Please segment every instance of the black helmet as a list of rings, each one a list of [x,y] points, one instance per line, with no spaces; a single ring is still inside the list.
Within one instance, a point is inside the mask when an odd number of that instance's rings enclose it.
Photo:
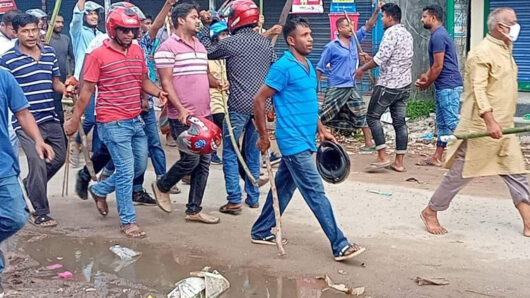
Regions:
[[[350,168],[350,160],[348,155],[341,146],[335,143],[327,141],[323,141],[318,148],[316,159],[317,168],[324,181],[335,184],[342,182],[349,176]]]

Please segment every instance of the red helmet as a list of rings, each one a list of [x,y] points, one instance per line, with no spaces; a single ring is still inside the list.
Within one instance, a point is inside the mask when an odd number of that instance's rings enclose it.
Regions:
[[[236,0],[229,4],[227,9],[222,12],[223,16],[228,19],[228,29],[232,32],[237,29],[246,26],[258,23],[260,13],[257,5],[251,0]]]
[[[106,21],[106,27],[107,33],[111,39],[115,39],[115,31],[118,27],[127,28],[140,28],[140,20],[139,16],[135,12],[135,11],[129,8],[123,7],[116,7],[109,11]]]
[[[222,138],[221,135],[221,129],[214,124],[214,123],[203,117],[190,116],[187,120],[188,129],[179,135],[176,141],[179,150],[191,154],[210,154],[217,150],[221,143]]]

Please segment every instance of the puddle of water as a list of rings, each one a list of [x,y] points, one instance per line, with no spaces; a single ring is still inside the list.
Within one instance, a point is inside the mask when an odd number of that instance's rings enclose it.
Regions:
[[[209,261],[198,252],[194,255],[188,252],[156,247],[139,243],[119,244],[143,253],[134,263],[125,266],[120,260],[109,248],[117,243],[94,238],[68,238],[56,236],[50,236],[34,241],[19,241],[17,245],[44,267],[49,265],[58,263],[64,266],[59,270],[67,270],[72,272],[75,280],[93,284],[99,295],[104,296],[112,285],[108,285],[108,276],[111,274],[135,283],[139,283],[162,293],[169,293],[177,281],[189,277],[189,272],[198,271],[207,266],[217,270],[230,281],[231,287],[222,297],[287,297],[320,298],[345,297],[342,293],[330,291],[321,292],[325,284],[312,278],[303,278],[275,276],[266,275],[262,270],[251,268],[234,267],[228,264],[216,264]]]

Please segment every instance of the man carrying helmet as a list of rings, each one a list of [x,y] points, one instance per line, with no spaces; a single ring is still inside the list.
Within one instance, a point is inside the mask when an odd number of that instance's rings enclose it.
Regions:
[[[190,129],[189,116],[200,117],[211,119],[209,86],[220,88],[218,81],[208,75],[207,51],[196,36],[199,31],[200,22],[197,7],[191,3],[177,4],[173,9],[171,16],[174,27],[174,32],[160,47],[155,55],[155,61],[163,88],[169,92],[168,116],[173,138],[177,141],[182,133]],[[211,154],[193,154],[185,151],[183,147],[179,145],[180,160],[173,165],[168,172],[151,185],[158,205],[162,210],[169,213],[172,209],[169,193],[170,189],[186,175],[191,175],[190,188],[187,207],[185,220],[213,224],[220,222],[219,218],[202,212],[202,201],[208,178]]]
[[[138,36],[140,24],[140,18],[133,10],[123,7],[116,7],[109,12],[106,22],[106,28],[110,39],[104,41],[103,45],[91,52],[86,58],[80,95],[71,118],[64,125],[66,134],[71,135],[76,132],[81,117],[87,106],[96,86],[98,87],[98,96],[96,108],[99,135],[109,151],[116,169],[115,173],[108,178],[90,187],[89,191],[96,203],[97,208],[101,215],[106,216],[109,212],[105,197],[116,189],[116,200],[121,223],[121,230],[127,237],[142,238],[145,234],[136,223],[136,215],[132,199],[133,178],[144,172],[147,164],[147,139],[140,116],[142,110],[140,96],[142,90],[147,93],[160,98],[163,104],[167,99],[167,94],[154,85],[147,76],[147,70],[143,53],[139,46],[132,43]]]
[[[222,13],[228,22],[228,28],[232,35],[214,45],[209,37],[209,26],[204,26],[201,41],[207,49],[209,59],[226,59],[226,65],[230,89],[228,109],[235,139],[239,140],[244,130],[244,147],[241,151],[245,152],[244,158],[253,177],[258,181],[260,172],[260,154],[255,145],[258,139],[258,135],[252,122],[253,116],[253,103],[252,98],[259,89],[265,78],[270,65],[276,60],[276,56],[269,40],[261,34],[252,29],[258,25],[259,9],[252,0],[237,0],[230,3]],[[242,193],[239,182],[238,158],[231,142],[228,127],[225,122],[223,126],[223,168],[228,202],[220,207],[220,212],[235,215],[240,214],[242,210]],[[245,182],[245,189],[247,196],[245,203],[252,208],[259,208],[259,188],[251,183],[247,176]]]
[[[305,19],[296,17],[287,21],[283,29],[283,34],[290,49],[279,60],[273,64],[266,78],[265,83],[254,97],[254,113],[260,137],[257,146],[264,154],[270,147],[269,135],[266,128],[266,100],[272,97],[277,118],[276,129],[276,139],[283,157],[275,178],[279,200],[280,212],[284,212],[292,197],[294,192],[297,188],[314,214],[331,243],[334,259],[339,262],[361,254],[366,249],[355,244],[350,244],[337,225],[329,199],[325,195],[323,183],[314,162],[313,154],[316,150],[315,143],[315,134],[318,130],[321,141],[328,141],[336,142],[335,138],[326,129],[318,118],[317,81],[317,75],[311,63],[307,58],[312,50],[313,42],[309,25]],[[270,231],[275,225],[275,218],[272,202],[272,194],[270,190],[260,216],[252,227],[251,236],[251,242],[256,244],[275,245],[275,237]]]

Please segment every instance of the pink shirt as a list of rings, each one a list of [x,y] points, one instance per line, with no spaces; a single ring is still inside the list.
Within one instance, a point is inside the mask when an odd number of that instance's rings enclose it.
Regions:
[[[209,84],[207,71],[208,67],[207,52],[205,48],[196,37],[193,37],[194,45],[190,45],[175,34],[171,34],[173,35],[163,43],[154,56],[157,69],[169,68],[173,68],[173,83],[174,89],[180,101],[184,107],[192,111],[194,116],[205,117],[211,115],[210,106]],[[171,119],[178,119],[178,113],[175,107],[169,102],[168,109],[168,117]]]

